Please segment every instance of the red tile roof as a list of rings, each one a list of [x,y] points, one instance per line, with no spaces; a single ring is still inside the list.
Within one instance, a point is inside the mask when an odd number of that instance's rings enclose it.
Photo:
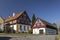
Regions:
[[[16,19],[24,13],[26,11],[23,11],[17,14],[14,15],[16,16],[12,16],[10,17],[5,19],[5,22],[8,22]]]
[[[52,29],[53,28],[57,30],[57,27],[56,27],[52,24],[42,19],[41,18],[37,18],[34,23],[33,23],[31,27],[33,28],[37,28],[35,27],[33,27],[36,21],[39,19],[45,24],[45,26],[46,27],[49,27],[47,26],[46,25],[49,25]],[[42,26],[40,27],[44,27],[44,26]],[[39,28],[39,27],[38,26],[38,28]]]

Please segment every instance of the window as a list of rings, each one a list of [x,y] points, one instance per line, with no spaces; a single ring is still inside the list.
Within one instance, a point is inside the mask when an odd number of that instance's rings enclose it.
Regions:
[[[24,30],[26,30],[25,27],[27,26],[24,26]]]
[[[17,21],[18,20],[14,20],[13,23],[16,23]]]
[[[28,31],[29,30],[29,26],[27,26]]]
[[[20,24],[20,30],[22,30],[22,26]]]
[[[37,23],[37,26],[41,26],[41,23]]]

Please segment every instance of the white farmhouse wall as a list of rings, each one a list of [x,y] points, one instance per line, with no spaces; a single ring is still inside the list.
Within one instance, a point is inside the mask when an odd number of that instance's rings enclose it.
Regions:
[[[33,34],[40,34],[39,30],[43,30],[44,35],[45,33],[45,28],[34,28],[33,30]]]
[[[13,29],[16,30],[16,25],[13,25]]]
[[[30,29],[31,31],[31,26],[29,25],[19,24],[18,25],[18,32],[29,32]],[[10,25],[11,28],[12,26],[15,31],[16,31],[16,25]],[[22,26],[22,30],[20,30],[20,25]],[[25,29],[24,31],[24,27],[25,25]]]
[[[4,24],[2,24],[0,25],[1,27],[1,31],[4,31]]]
[[[16,31],[16,25],[11,25],[9,26],[14,28],[12,29]]]
[[[46,28],[46,34],[56,34],[56,30],[48,28]]]
[[[39,29],[38,28],[34,28],[33,30],[33,34],[39,34]]]
[[[28,31],[32,28],[31,27],[30,25],[19,24],[18,25],[18,32],[30,32]],[[22,26],[22,30],[20,30],[20,25]],[[26,30],[24,30],[24,25],[25,27]]]

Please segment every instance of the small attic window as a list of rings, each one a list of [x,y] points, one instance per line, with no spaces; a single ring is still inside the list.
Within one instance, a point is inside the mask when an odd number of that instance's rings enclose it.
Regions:
[[[26,16],[25,12],[23,15]]]
[[[39,24],[36,24],[36,26],[41,26],[41,23],[37,23]]]

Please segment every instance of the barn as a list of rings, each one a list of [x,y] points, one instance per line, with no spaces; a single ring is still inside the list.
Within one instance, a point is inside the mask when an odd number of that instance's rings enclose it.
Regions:
[[[52,35],[57,34],[57,28],[52,24],[42,19],[38,18],[37,18],[33,24],[32,23],[33,34],[46,34],[44,35],[49,34],[47,35],[52,34],[54,34]]]

